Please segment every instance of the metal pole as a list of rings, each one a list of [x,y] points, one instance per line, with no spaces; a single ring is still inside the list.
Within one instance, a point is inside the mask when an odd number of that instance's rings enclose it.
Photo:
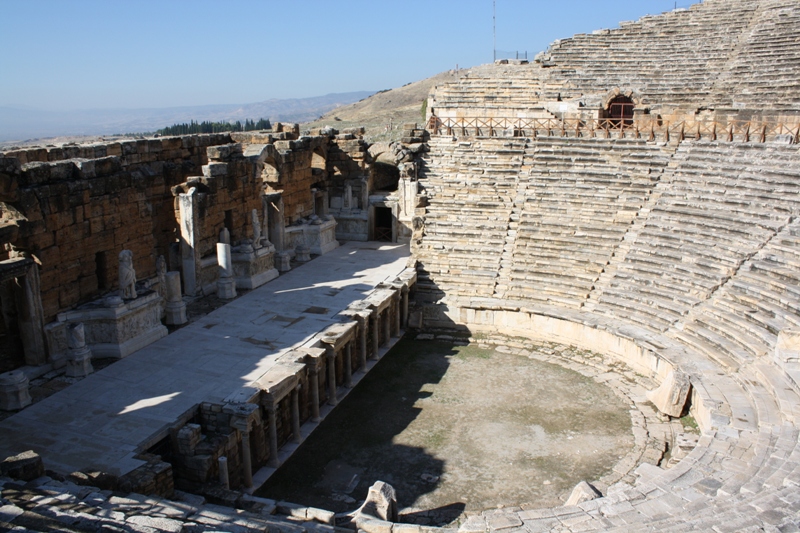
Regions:
[[[496,0],[493,0],[493,61],[496,61],[497,57],[496,56]]]

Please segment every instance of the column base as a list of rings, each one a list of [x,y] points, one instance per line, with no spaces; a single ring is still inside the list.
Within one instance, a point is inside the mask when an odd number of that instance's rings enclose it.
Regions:
[[[25,373],[19,370],[14,370],[0,375],[0,410],[9,411],[14,411],[19,410],[31,404],[32,400],[29,391],[29,381]]]
[[[237,296],[236,287],[236,281],[232,278],[224,278],[217,281],[217,296],[222,299],[232,299]]]
[[[181,325],[187,323],[188,321],[186,313],[186,306],[185,302],[181,301],[179,302],[168,302],[165,307],[165,319],[167,325]]]
[[[289,253],[284,251],[276,254],[276,267],[279,272],[287,272],[291,270],[291,266],[290,262],[291,258]]]
[[[69,377],[83,377],[87,376],[93,372],[93,368],[91,362],[92,354],[90,349],[86,345],[82,348],[76,349],[70,349],[66,358],[66,365],[65,374]]]

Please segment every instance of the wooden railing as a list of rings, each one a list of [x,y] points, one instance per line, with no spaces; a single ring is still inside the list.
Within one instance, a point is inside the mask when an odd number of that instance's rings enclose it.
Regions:
[[[598,138],[638,139],[666,141],[703,140],[726,142],[761,142],[772,141],[782,137],[788,142],[800,143],[800,123],[773,123],[765,121],[698,121],[689,119],[670,122],[654,118],[635,119],[629,123],[604,119],[510,118],[441,118],[432,115],[426,127],[431,134],[464,137],[516,137],[535,138],[539,136]]]

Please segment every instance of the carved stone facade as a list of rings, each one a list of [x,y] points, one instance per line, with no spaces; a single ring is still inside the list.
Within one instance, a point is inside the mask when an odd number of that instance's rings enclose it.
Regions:
[[[369,195],[370,157],[360,129],[343,133],[328,128],[301,136],[297,125],[277,124],[273,132],[200,135],[71,147],[21,150],[0,154],[0,232],[7,246],[0,254],[0,272],[5,322],[23,339],[25,364],[63,366],[68,350],[64,329],[70,322],[84,323],[87,345],[95,357],[123,357],[166,333],[160,322],[167,312],[170,326],[186,321],[181,300],[219,292],[229,299],[236,291],[257,288],[290,268],[299,248],[302,258],[324,254],[338,247],[336,219],[330,214],[344,190],[358,184],[349,203],[366,213]],[[172,295],[168,305],[167,271],[180,274],[182,295]],[[221,270],[217,243],[229,244],[230,256]],[[370,231],[362,224],[355,237],[364,240]]]

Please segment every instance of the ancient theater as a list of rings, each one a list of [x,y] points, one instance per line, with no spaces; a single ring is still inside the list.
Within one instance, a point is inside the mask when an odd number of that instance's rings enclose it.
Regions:
[[[708,0],[691,6],[556,41],[530,60],[504,60],[460,71],[430,92],[423,122],[405,124],[399,141],[368,143],[363,128],[305,128],[280,122],[270,131],[191,135],[11,150],[0,154],[0,305],[0,531],[280,531],[294,533],[351,530],[378,533],[593,531],[800,531],[800,379],[800,4],[794,0]],[[599,477],[570,479],[546,506],[523,494],[476,510],[467,500],[449,520],[413,520],[427,509],[403,510],[402,481],[368,479],[347,513],[263,495],[258,490],[317,434],[366,380],[394,357],[393,347],[408,340],[421,351],[427,342],[480,347],[546,361],[611,390],[622,402],[629,441]],[[501,388],[487,375],[482,395],[501,398]],[[422,475],[431,486],[447,484],[447,474]],[[535,452],[518,437],[503,445]],[[483,478],[504,478],[495,463]]]

